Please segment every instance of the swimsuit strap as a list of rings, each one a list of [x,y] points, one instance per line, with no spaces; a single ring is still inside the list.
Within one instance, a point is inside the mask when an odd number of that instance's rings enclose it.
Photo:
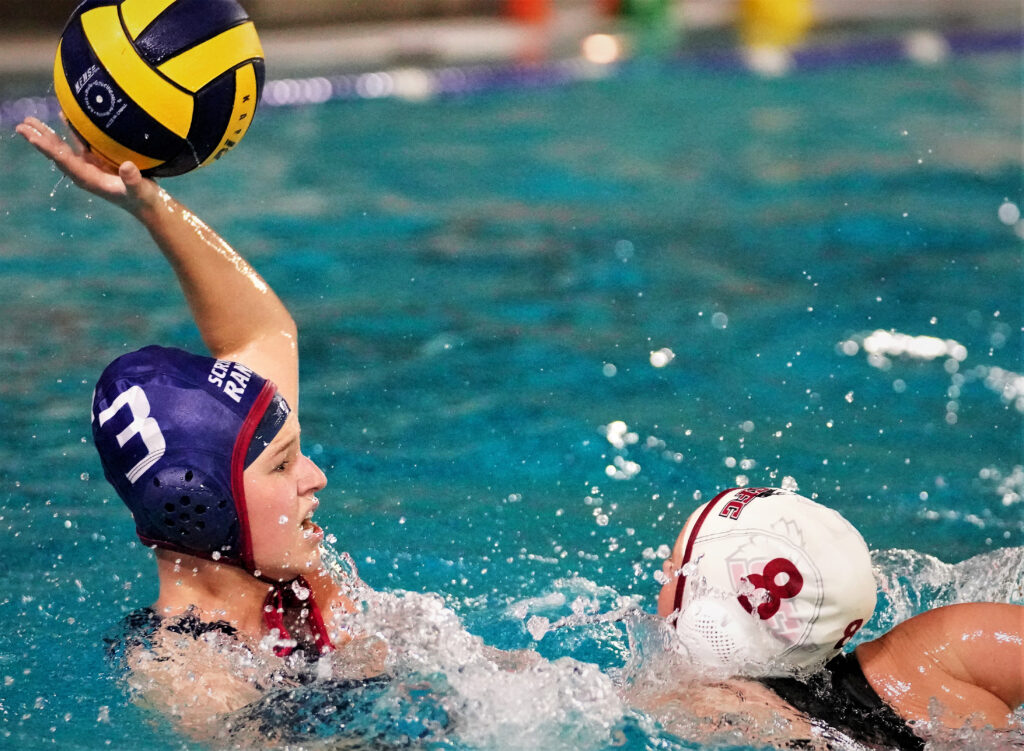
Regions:
[[[271,632],[276,629],[280,640],[287,640],[290,636],[284,622],[284,612],[297,608],[306,608],[310,614],[308,620],[315,644],[321,654],[331,651],[335,648],[331,640],[321,611],[316,601],[311,588],[304,577],[300,576],[284,585],[273,585],[264,602],[264,623]],[[291,654],[294,647],[282,644],[273,646],[275,654],[280,657],[285,657]],[[297,585],[308,592],[306,599],[300,599],[293,585]]]

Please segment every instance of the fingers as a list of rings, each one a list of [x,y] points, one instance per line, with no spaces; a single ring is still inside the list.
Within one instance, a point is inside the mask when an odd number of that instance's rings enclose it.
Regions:
[[[81,161],[107,172],[112,172],[111,167],[103,160],[96,155],[72,133],[70,142],[63,138],[45,123],[33,117],[27,117],[15,130],[40,152],[55,162],[63,171],[72,176],[80,172],[82,168]]]
[[[48,158],[80,187],[133,212],[152,201],[157,189],[154,183],[143,176],[137,165],[127,161],[118,166],[81,144],[76,137],[74,143],[81,147],[77,151],[56,132],[42,121],[34,117],[28,117],[14,129],[37,150]]]
[[[162,197],[167,199],[167,195],[154,179],[145,176],[134,162],[127,161],[120,164],[118,176],[124,186],[126,195],[140,205],[150,205]]]
[[[48,157],[55,158],[62,148],[70,150],[67,145],[52,128],[34,117],[28,117],[15,128],[16,132],[23,137],[34,147]]]
[[[46,133],[55,133],[50,127],[37,118],[28,115],[23,122],[16,127],[16,131],[24,135],[27,139],[30,133],[40,136]]]
[[[136,188],[141,184],[143,178],[139,169],[132,161],[125,161],[119,167],[118,173],[122,180],[129,189]]]
[[[26,118],[23,122],[16,125],[15,130],[16,132],[30,142],[35,138],[41,138],[42,132],[37,125],[39,121],[35,121],[35,118]]]
[[[78,172],[77,157],[70,145],[65,141],[51,128],[43,122],[33,117],[28,117],[15,128],[16,132],[27,140],[35,149],[55,163],[58,168],[66,174],[74,178]]]

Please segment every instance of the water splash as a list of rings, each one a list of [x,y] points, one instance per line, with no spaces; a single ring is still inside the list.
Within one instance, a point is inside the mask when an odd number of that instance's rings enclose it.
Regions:
[[[54,198],[58,190],[67,178],[65,175],[61,175],[58,179],[49,195],[50,199]]]
[[[452,720],[453,733],[460,741],[472,747],[494,749],[571,749],[604,748],[609,742],[611,732],[624,717],[624,709],[611,680],[594,666],[566,658],[550,662],[531,652],[501,652],[485,645],[482,640],[466,631],[456,614],[438,596],[406,592],[402,593],[369,593],[363,602],[365,609],[347,619],[346,625],[356,633],[373,634],[386,648],[385,668],[390,675],[414,677],[424,682]]]
[[[630,705],[644,712],[649,721],[660,726],[662,731],[683,741],[687,748],[736,748],[795,747],[794,741],[800,741],[799,747],[820,751],[844,749],[860,751],[865,748],[838,731],[802,716],[763,685],[746,679],[725,677],[696,663],[677,647],[676,635],[667,620],[636,611],[624,618],[630,642],[629,661],[619,677],[623,695]]]
[[[330,573],[349,586],[347,594],[363,604],[361,611],[344,619],[344,626],[353,634],[372,635],[385,650],[384,667],[387,674],[421,682],[426,691],[451,720],[452,737],[472,747],[494,749],[578,749],[606,747],[613,730],[623,721],[626,712],[612,680],[594,666],[566,658],[548,662],[532,651],[504,652],[491,647],[467,631],[456,614],[436,595],[373,592],[360,581],[350,558],[324,545],[321,558]],[[535,598],[511,605],[507,611],[522,619],[532,610],[548,610],[569,604],[575,613],[600,608],[597,599],[615,591],[584,580],[572,579],[559,582],[560,589],[548,597]]]
[[[875,638],[909,617],[929,609],[956,603],[986,601],[1024,604],[1024,547],[1002,548],[975,556],[956,564],[948,564],[935,557],[911,550],[893,549],[872,552],[872,560],[879,593],[879,600],[875,618],[862,630],[861,639]]]

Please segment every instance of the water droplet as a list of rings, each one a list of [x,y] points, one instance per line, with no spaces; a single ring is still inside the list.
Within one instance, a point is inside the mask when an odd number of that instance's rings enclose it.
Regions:
[[[1004,225],[1011,226],[1017,223],[1021,216],[1021,212],[1018,206],[1014,202],[1006,201],[998,208],[998,218]]]
[[[675,353],[670,349],[666,347],[650,353],[650,357],[649,359],[652,366],[656,368],[662,368],[669,364],[675,357]]]
[[[281,515],[278,520],[279,524],[283,525],[288,523],[289,521],[289,517],[285,515]]]
[[[536,641],[540,641],[543,637],[550,629],[550,620],[542,616],[531,616],[527,622],[526,627],[532,638]]]

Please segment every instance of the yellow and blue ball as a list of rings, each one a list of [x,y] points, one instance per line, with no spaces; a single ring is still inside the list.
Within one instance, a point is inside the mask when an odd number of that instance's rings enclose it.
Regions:
[[[115,167],[127,159],[136,163],[146,176],[173,176],[207,165],[237,145],[249,128],[262,92],[264,77],[263,51],[254,25],[236,0],[85,0],[73,13],[62,34],[56,56],[54,75],[56,96],[70,126],[95,154]]]

